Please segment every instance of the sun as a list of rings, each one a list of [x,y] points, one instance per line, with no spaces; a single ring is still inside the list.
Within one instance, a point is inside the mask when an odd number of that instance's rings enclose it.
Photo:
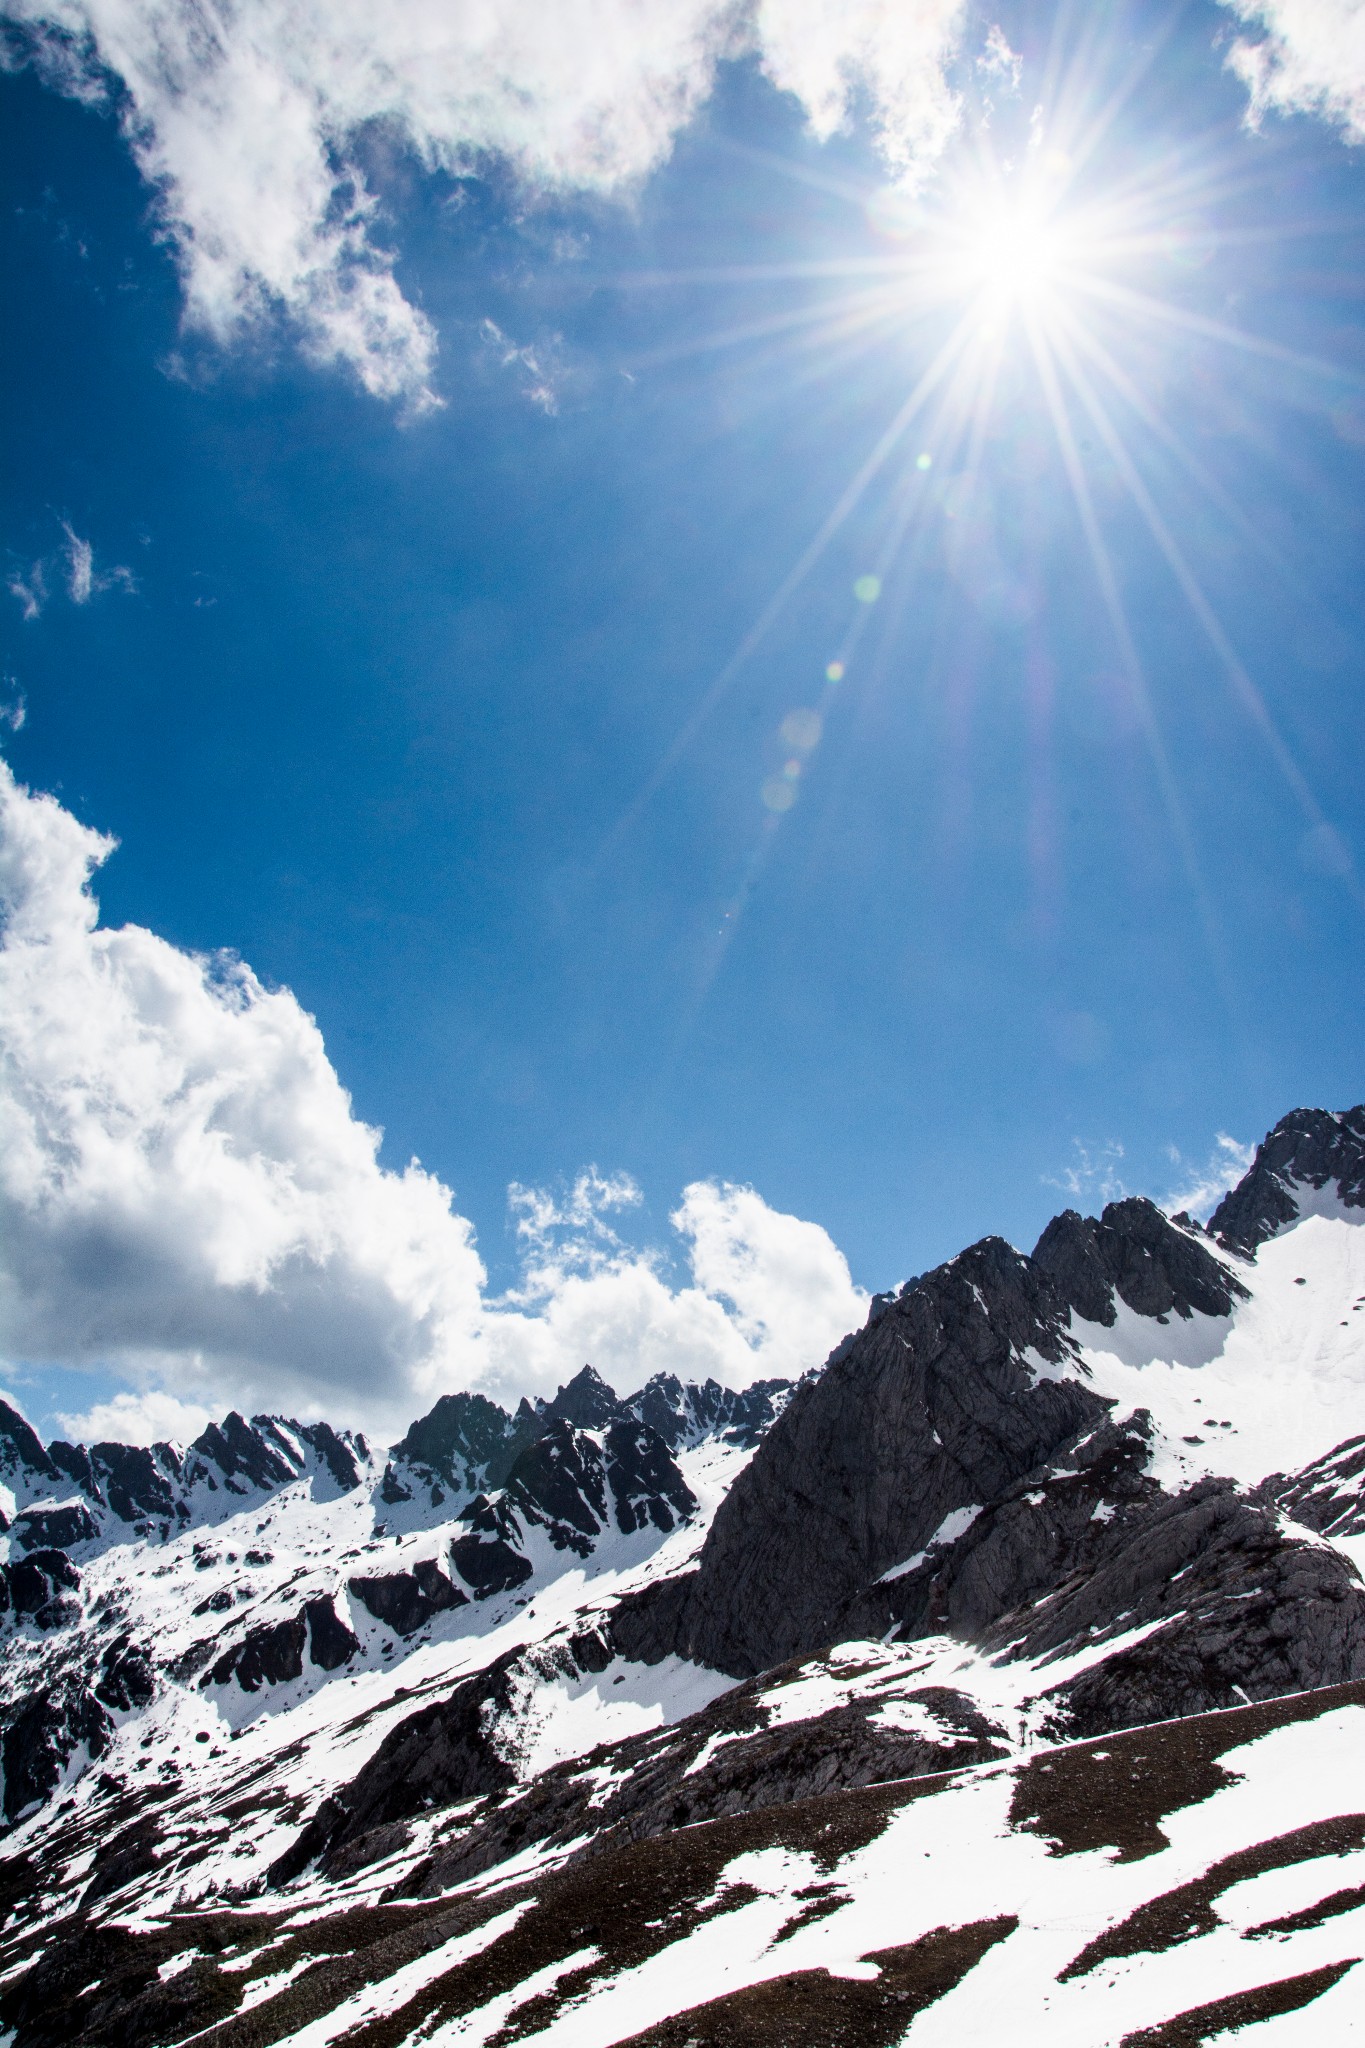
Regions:
[[[1075,247],[1065,217],[1052,213],[1026,195],[1002,194],[966,214],[962,222],[963,237],[960,264],[964,284],[982,293],[988,300],[1006,305],[1037,300],[1062,284]]]

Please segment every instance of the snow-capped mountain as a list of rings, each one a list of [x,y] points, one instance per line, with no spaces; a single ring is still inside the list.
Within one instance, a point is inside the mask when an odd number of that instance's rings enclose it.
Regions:
[[[231,1415],[187,1448],[43,1445],[13,1409],[0,1412],[4,1563],[0,2018],[15,2046],[397,2042],[694,2043],[999,2041],[1089,2044],[1365,2036],[1365,1365],[1365,1109],[1286,1116],[1205,1227],[1136,1198],[1053,1219],[1030,1256],[991,1237],[885,1297],[817,1374],[738,1392],[661,1377],[623,1401],[588,1367],[553,1400],[509,1413],[479,1395],[446,1395],[388,1451],[325,1425]]]

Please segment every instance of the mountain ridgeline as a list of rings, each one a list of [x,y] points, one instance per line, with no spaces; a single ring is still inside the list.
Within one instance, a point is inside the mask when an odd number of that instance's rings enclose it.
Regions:
[[[1002,1828],[1114,1840],[1124,1856],[1154,1856],[1166,1845],[1133,1787],[1149,1768],[1131,1730],[1189,1729],[1158,1752],[1192,1802],[1229,1783],[1219,1716],[1269,1742],[1277,1729],[1365,1711],[1365,1111],[1296,1110],[1272,1130],[1205,1226],[1138,1197],[1047,1226],[1029,1255],[992,1236],[873,1302],[865,1324],[799,1381],[735,1389],[662,1375],[620,1398],[588,1365],[549,1402],[450,1394],[379,1452],[357,1433],[263,1415],[230,1415],[186,1448],[44,1443],[0,1403],[0,1479],[8,1494],[1,1573],[0,1760],[12,1847],[1,1856],[0,2020],[18,2048],[161,2048],[195,2034],[216,2048],[265,2048],[417,1968],[408,1934],[429,1925],[431,1953],[482,1954],[485,1897],[557,1914],[544,1957],[573,1957],[573,1997],[673,1940],[667,1898],[719,1900],[709,1849],[829,1844],[860,1854],[911,1794],[979,1771],[1020,1773]],[[811,1987],[822,1969],[773,1963],[796,2005],[697,2016],[628,2035],[639,2043],[901,2039],[903,1998],[947,1996],[908,1951],[875,1950],[890,2006],[869,1996],[853,2024]],[[1096,1805],[1050,1814],[1036,1755],[1129,1758]],[[471,2014],[484,1965],[445,1963],[412,1993],[401,2037]],[[508,1982],[536,1986],[518,2038],[549,2033],[568,1996],[506,1950]],[[358,1977],[350,1964],[316,1974],[309,1954],[350,1955],[359,1900],[388,1930]],[[797,1892],[793,1929],[835,1910],[827,1845]],[[622,1900],[647,1871],[660,1905],[632,1946],[613,1946]],[[1303,1832],[1304,1855],[1354,1853],[1353,1821]],[[1005,1919],[974,1947],[957,1940],[961,1974],[1012,1934]],[[226,1937],[214,1915],[240,1912],[244,1961],[217,1960]],[[1274,1844],[1248,1847],[1248,1871],[1276,1867]],[[591,1866],[617,1904],[593,1905]]]

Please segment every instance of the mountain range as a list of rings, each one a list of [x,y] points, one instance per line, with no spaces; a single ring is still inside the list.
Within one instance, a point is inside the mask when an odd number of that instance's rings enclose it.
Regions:
[[[507,1411],[478,1393],[448,1393],[388,1448],[322,1421],[230,1414],[188,1446],[47,1443],[0,1402],[0,1765],[0,2023],[12,2048],[449,2044],[693,2048],[1012,2042],[1165,2048],[1232,2037],[1274,2045],[1365,2036],[1365,1107],[1285,1116],[1205,1225],[1136,1197],[1053,1218],[1030,1255],[992,1237],[882,1296],[818,1371],[738,1390],[661,1375],[623,1399],[588,1365],[552,1399]]]

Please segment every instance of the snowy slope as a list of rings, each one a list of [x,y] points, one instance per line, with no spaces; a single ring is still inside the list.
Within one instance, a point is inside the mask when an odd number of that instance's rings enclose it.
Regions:
[[[433,1896],[406,1895],[385,1865],[346,1885],[314,1886],[205,1917],[152,1911],[125,1898],[76,1972],[40,1964],[3,1993],[5,2018],[27,2040],[107,2039],[114,2014],[135,2039],[191,2038],[221,2048],[262,2042],[417,2041],[470,2048],[517,2039],[551,2048],[608,2048],[617,2043],[726,2048],[775,2043],[1038,2044],[1038,2048],[1153,2047],[1226,2038],[1280,2044],[1365,2039],[1365,1686],[1358,1685],[983,1765],[717,1820],[557,1866],[527,1858]]]
[[[479,1397],[447,1396],[388,1451],[317,1424],[232,1416],[188,1448],[42,1445],[12,1411],[0,1411],[0,1747],[8,1828],[0,1853],[0,2024],[17,2048],[399,2043],[888,2044],[1011,2040],[1169,2048],[1251,2027],[1256,2041],[1356,2038],[1365,1898],[1365,1110],[1286,1117],[1206,1230],[1135,1199],[1054,1220],[1030,1258],[990,1238],[900,1290],[799,1387],[690,1388],[665,1374],[624,1403],[587,1368],[551,1402],[508,1415]]]
[[[1167,1483],[1205,1472],[1227,1475],[1252,1486],[1273,1472],[1294,1472],[1361,1430],[1365,1414],[1365,1209],[1331,1205],[1335,1213],[1308,1215],[1260,1246],[1254,1260],[1230,1259],[1249,1298],[1235,1303],[1229,1317],[1172,1317],[1163,1325],[1120,1304],[1112,1330],[1072,1316],[1070,1326],[1095,1389],[1126,1407],[1150,1409],[1166,1437],[1160,1475]]]

